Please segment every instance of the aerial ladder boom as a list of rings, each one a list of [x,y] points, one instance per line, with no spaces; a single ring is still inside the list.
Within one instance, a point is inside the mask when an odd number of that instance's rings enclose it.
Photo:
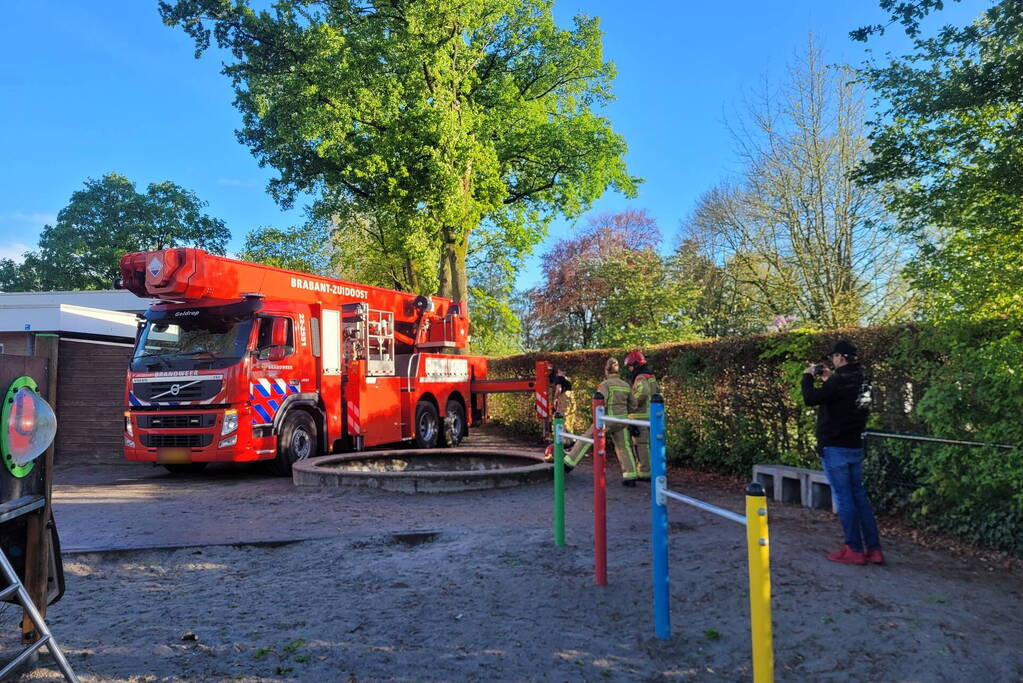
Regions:
[[[469,322],[465,302],[454,302],[443,297],[418,295],[226,258],[193,248],[175,248],[126,255],[122,260],[120,287],[131,291],[138,296],[172,302],[188,301],[229,302],[252,296],[278,298],[337,307],[364,302],[372,309],[394,312],[396,341],[418,349],[467,347]]]

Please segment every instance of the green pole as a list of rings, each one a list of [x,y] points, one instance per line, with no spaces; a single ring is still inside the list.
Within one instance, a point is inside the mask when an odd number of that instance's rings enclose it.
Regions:
[[[556,413],[554,421],[554,529],[555,546],[560,547],[565,546],[564,493],[565,472],[564,463],[564,446],[561,436],[565,417],[560,413]]]

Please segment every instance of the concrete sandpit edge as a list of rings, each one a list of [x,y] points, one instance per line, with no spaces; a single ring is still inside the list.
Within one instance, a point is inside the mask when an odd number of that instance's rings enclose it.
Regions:
[[[292,477],[295,485],[302,487],[361,487],[408,493],[432,493],[470,491],[512,487],[553,480],[553,465],[544,461],[541,453],[523,450],[472,448],[435,448],[431,449],[401,449],[329,455],[310,458],[294,464]],[[504,460],[514,459],[523,461],[521,466],[488,469],[447,471],[439,470],[382,471],[360,471],[343,469],[344,463],[371,460],[412,460],[416,458],[469,458],[481,456]]]

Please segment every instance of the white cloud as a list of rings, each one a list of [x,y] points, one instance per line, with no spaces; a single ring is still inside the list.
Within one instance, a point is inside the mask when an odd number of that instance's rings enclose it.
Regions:
[[[18,263],[22,262],[24,253],[33,249],[32,246],[22,243],[2,243],[0,246],[0,259],[11,259]]]
[[[218,178],[216,182],[218,185],[237,188],[247,188],[258,187],[262,184],[260,180],[254,179],[221,178]]]

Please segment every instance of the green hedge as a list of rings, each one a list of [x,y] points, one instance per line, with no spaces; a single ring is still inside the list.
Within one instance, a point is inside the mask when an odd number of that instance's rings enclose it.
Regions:
[[[1010,327],[952,331],[908,325],[902,326],[777,334],[670,344],[643,349],[659,380],[668,410],[668,456],[670,464],[748,477],[754,463],[779,463],[816,468],[813,410],[803,407],[799,389],[800,376],[808,360],[821,360],[835,339],[846,338],[856,343],[875,387],[875,407],[869,429],[1003,443],[1023,443],[1023,433],[1013,430],[1023,412],[1023,383],[1003,361],[1008,357],[1023,374],[1023,345]],[[926,445],[870,438],[866,470],[870,493],[880,511],[898,514],[919,528],[955,534],[986,546],[1023,553],[1023,462],[1019,451]],[[604,360],[611,354],[622,360],[625,349],[522,355],[491,360],[490,377],[528,377],[536,360],[548,359],[563,367],[575,385],[576,425],[589,425],[588,401],[600,379]],[[489,414],[495,421],[526,430],[537,429],[531,395],[492,395]],[[1004,370],[993,387],[992,375],[998,367]],[[997,406],[987,400],[994,392],[998,398]]]

